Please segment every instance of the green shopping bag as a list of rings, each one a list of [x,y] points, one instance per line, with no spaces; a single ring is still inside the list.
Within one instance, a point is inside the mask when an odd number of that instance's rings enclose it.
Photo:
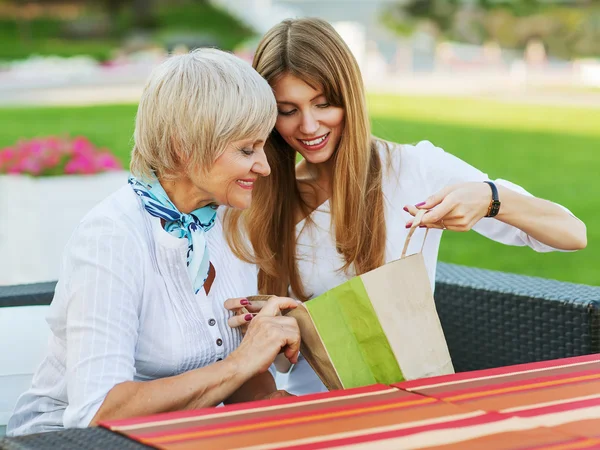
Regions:
[[[364,386],[377,383],[390,384],[406,380],[453,373],[453,367],[443,332],[436,309],[422,253],[405,256],[411,238],[425,211],[416,216],[405,243],[401,258],[362,275],[357,276],[292,310],[287,314],[296,318],[299,324],[302,338],[301,351],[305,358],[329,390]]]

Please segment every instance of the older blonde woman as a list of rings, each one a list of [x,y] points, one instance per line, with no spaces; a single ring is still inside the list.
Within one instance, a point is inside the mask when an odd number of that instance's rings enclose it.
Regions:
[[[247,63],[219,50],[202,50],[169,59],[154,70],[144,90],[138,109],[129,183],[102,202],[83,219],[65,249],[60,277],[48,319],[52,334],[45,359],[35,375],[31,389],[21,396],[7,427],[9,436],[87,426],[102,420],[130,417],[258,398],[274,393],[274,382],[267,369],[281,350],[294,362],[297,358],[300,336],[295,320],[279,315],[280,309],[296,307],[294,299],[272,297],[258,315],[235,317],[223,306],[226,299],[238,306],[249,305],[243,297],[257,293],[256,268],[235,258],[225,243],[218,204],[243,209],[250,205],[254,181],[271,172],[262,148],[276,119],[276,105],[271,88]],[[245,335],[227,325],[229,320],[250,322]]]

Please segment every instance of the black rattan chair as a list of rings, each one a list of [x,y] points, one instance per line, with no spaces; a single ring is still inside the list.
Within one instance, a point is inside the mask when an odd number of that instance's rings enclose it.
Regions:
[[[438,311],[456,371],[466,371],[595,353],[600,353],[600,287],[596,287],[467,267],[444,263],[439,263],[437,273],[435,298]],[[0,308],[50,304],[55,286],[54,282],[15,286],[0,286]]]

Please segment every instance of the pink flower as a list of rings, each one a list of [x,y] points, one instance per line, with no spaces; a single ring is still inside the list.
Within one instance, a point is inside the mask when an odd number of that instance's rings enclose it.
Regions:
[[[122,167],[120,163],[117,158],[113,155],[107,152],[103,152],[96,155],[96,162],[97,168],[101,170],[108,171],[120,170]]]
[[[15,146],[0,149],[0,173],[27,174],[35,176],[70,174],[91,174],[113,170],[121,170],[122,166],[119,160],[106,149],[97,149],[87,138],[79,136],[72,139],[64,137],[51,136],[26,140],[20,140]]]

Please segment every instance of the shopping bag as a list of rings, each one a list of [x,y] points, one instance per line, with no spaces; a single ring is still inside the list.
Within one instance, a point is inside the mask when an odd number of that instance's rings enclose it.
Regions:
[[[329,390],[364,386],[378,383],[389,384],[420,378],[453,373],[454,369],[436,309],[429,279],[422,254],[424,243],[418,253],[406,257],[408,245],[425,212],[421,210],[415,218],[406,240],[400,259],[349,280],[317,297],[306,302],[288,313],[298,321],[302,338],[301,353]]]

